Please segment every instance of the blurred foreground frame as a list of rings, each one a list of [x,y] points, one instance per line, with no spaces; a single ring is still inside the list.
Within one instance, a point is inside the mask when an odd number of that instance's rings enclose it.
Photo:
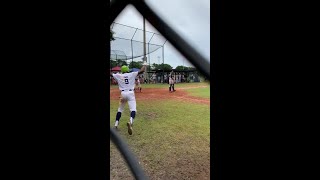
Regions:
[[[176,32],[146,4],[144,0],[111,0],[110,5],[109,24],[109,28],[114,21],[126,6],[130,4],[134,6],[149,23],[155,27],[175,48],[198,69],[203,73],[203,75],[210,79],[210,64],[208,60],[207,60]],[[121,153],[128,165],[134,176],[138,180],[143,180],[148,179],[145,175],[144,171],[140,166],[137,160],[133,154],[129,149],[128,145],[122,140],[115,130],[110,127],[110,137],[112,141],[116,146]],[[109,58],[110,60],[110,53]]]

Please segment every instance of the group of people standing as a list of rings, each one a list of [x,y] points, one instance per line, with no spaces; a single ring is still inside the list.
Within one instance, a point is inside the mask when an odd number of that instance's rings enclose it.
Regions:
[[[172,70],[169,74],[164,74],[163,77],[155,75],[157,74],[155,73],[153,73],[150,77],[150,83],[154,84],[157,83],[169,83],[169,77],[170,77],[176,82],[174,83],[179,83],[186,82],[185,79],[185,75],[181,73],[179,73],[175,74]],[[147,83],[147,81],[144,82]]]
[[[182,73],[176,73],[172,71],[168,74],[164,74],[162,77],[154,73],[149,76],[150,77],[148,82],[148,79],[143,77],[143,75],[140,75],[136,77],[136,84],[145,84],[149,83],[153,84],[160,83],[165,83],[169,84],[169,77],[171,77],[173,79],[174,83],[182,83],[187,82],[186,79],[185,75]],[[113,78],[111,76],[111,82],[113,85],[117,85],[117,81]]]

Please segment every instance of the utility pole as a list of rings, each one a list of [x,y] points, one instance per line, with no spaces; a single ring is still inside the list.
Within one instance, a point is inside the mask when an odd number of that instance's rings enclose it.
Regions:
[[[132,42],[135,34],[137,32],[138,28],[137,27],[131,39],[131,46],[132,58],[131,62],[133,66],[133,46]],[[129,62],[129,64],[130,64],[130,63]],[[131,66],[131,68],[132,68],[132,67]]]
[[[144,61],[146,62],[147,61],[146,52],[146,34],[145,23],[145,19],[143,16],[143,35],[144,33],[143,37],[144,51]],[[144,77],[147,78],[147,84],[148,82],[149,84],[149,77],[148,79],[147,76],[148,69],[146,66],[146,70],[144,74]]]
[[[163,78],[163,84],[165,80],[164,77],[164,46],[167,41],[167,39],[162,46],[162,64]]]

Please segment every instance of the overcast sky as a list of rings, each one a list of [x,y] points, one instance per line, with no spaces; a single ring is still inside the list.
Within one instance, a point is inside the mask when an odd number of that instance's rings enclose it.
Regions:
[[[146,1],[156,13],[160,15],[170,25],[183,37],[201,53],[204,57],[210,61],[210,0],[146,0]],[[131,5],[125,8],[117,18],[114,22],[138,28],[143,29],[143,18],[139,12]],[[164,63],[169,64],[174,68],[179,65],[192,66],[168,41],[164,46]],[[162,63],[162,52],[161,47],[160,49],[150,54],[151,63]],[[154,28],[146,20],[146,30],[151,32],[160,33]],[[139,40],[143,42],[143,39]],[[141,58],[137,59],[141,61]]]

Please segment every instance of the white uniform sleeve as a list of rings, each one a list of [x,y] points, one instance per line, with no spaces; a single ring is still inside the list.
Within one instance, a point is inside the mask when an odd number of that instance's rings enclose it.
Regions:
[[[134,77],[138,76],[138,72],[133,72],[134,76]]]

